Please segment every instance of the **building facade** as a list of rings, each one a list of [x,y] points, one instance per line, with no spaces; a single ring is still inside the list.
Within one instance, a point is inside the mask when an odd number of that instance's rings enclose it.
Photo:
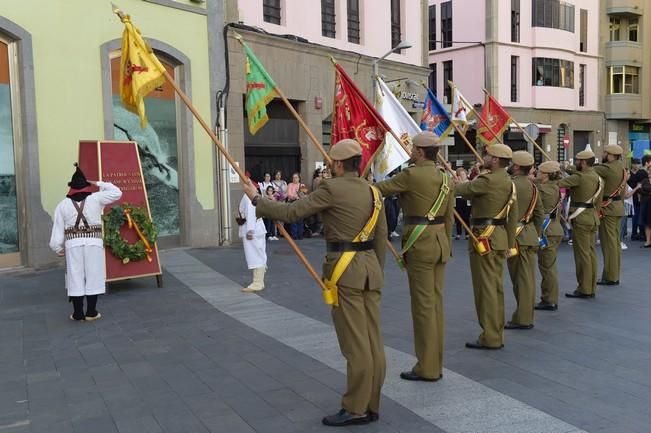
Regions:
[[[600,93],[603,70],[600,54],[600,2],[593,0],[488,0],[479,2],[474,0],[429,0],[429,15],[431,85],[444,102],[451,96],[446,81],[453,80],[467,99],[474,104],[482,104],[484,100],[484,89],[491,93],[521,125],[535,124],[536,140],[549,155],[558,160],[569,160],[589,142],[596,151],[603,145],[606,135]],[[514,124],[504,132],[503,141],[516,150],[525,149],[533,152],[539,161],[543,156],[525,140]],[[468,157],[464,143],[457,139],[449,159]],[[472,130],[468,137],[474,138]]]
[[[227,1],[229,26],[228,43],[229,92],[228,97],[228,146],[238,161],[242,161],[254,180],[261,180],[265,172],[273,174],[280,169],[285,180],[289,181],[293,172],[301,173],[302,182],[311,187],[313,171],[325,160],[287,108],[278,98],[268,105],[269,122],[253,136],[249,133],[244,105],[246,91],[245,60],[242,48],[234,37],[235,31],[242,36],[310,129],[327,150],[330,143],[330,123],[333,104],[335,72],[331,57],[341,64],[366,96],[373,99],[373,63],[403,40],[410,43],[411,47],[391,54],[377,65],[379,74],[402,90],[405,106],[415,112],[409,86],[415,85],[416,99],[422,101],[424,89],[417,84],[428,77],[425,22],[426,0],[320,0],[298,1],[273,0],[251,1]],[[234,185],[232,204],[236,204],[241,196],[238,185]]]
[[[138,140],[152,214],[160,230],[160,245],[217,245],[219,221],[214,145],[174,94],[167,83],[146,98],[149,127],[141,129],[136,116],[121,107],[117,80],[123,25],[111,11],[109,3],[78,0],[42,2],[37,0],[6,0],[0,3],[0,270],[17,266],[42,267],[61,262],[48,248],[52,214],[57,203],[64,198],[77,156],[79,140]],[[214,90],[223,86],[224,62],[212,62],[223,38],[209,31],[209,27],[223,27],[223,2],[215,0],[199,3],[187,0],[122,0],[119,6],[132,17],[174,79],[193,100],[204,119],[215,121]]]
[[[651,5],[648,1],[636,0],[607,0],[602,2],[601,36],[604,61],[604,81],[600,89],[603,96],[603,104],[607,122],[609,144],[619,144],[632,149],[635,157],[639,158],[650,148],[649,144],[651,119],[651,100],[642,96],[651,93],[651,52],[642,48],[651,46],[651,33],[645,31],[651,24],[651,17],[644,14]]]

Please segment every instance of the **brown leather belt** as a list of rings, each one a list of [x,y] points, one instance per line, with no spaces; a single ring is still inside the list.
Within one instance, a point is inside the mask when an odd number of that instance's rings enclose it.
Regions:
[[[352,242],[348,241],[334,242],[327,242],[327,252],[335,252],[364,251],[374,249],[373,240],[369,240],[362,242]]]
[[[472,226],[487,226],[491,225],[498,226],[505,225],[506,223],[506,218],[471,218],[470,222]]]
[[[445,216],[438,216],[431,220],[425,217],[417,216],[403,216],[403,225],[434,225],[441,224],[445,223]]]

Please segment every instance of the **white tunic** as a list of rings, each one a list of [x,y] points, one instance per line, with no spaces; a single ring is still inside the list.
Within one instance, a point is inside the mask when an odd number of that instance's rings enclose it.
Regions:
[[[65,229],[74,227],[78,213],[71,199],[67,198],[58,203],[54,213],[52,232],[49,247],[56,252],[65,251],[66,263],[66,287],[68,291],[68,296],[80,296],[104,293],[106,274],[103,242],[102,238],[84,237],[65,240]],[[98,181],[97,185],[101,191],[89,195],[85,200],[83,213],[89,225],[101,225],[104,207],[120,199],[122,195],[121,190],[109,182]]]
[[[244,195],[241,200],[239,207],[240,215],[246,219],[245,223],[239,227],[239,236],[242,240],[248,269],[252,269],[262,267],[266,267],[267,260],[266,251],[266,241],[265,237],[266,231],[264,224],[261,218],[256,218],[255,209],[248,196]],[[253,240],[245,239],[248,232],[253,232]]]

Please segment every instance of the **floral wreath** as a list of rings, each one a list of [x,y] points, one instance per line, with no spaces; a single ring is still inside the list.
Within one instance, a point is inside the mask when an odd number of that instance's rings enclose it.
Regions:
[[[110,249],[113,255],[122,260],[123,264],[144,259],[151,262],[152,245],[155,243],[158,235],[158,230],[149,216],[147,208],[134,206],[127,203],[123,203],[112,207],[109,212],[103,215],[104,229],[104,245]],[[134,229],[137,233],[140,239],[134,243],[130,243],[121,235],[120,230],[125,223],[130,229]]]

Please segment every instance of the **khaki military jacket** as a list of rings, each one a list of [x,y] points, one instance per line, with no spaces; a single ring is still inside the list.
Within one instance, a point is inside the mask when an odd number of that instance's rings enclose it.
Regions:
[[[543,183],[537,183],[540,194],[545,215],[551,213],[554,208],[558,204],[560,196],[560,190],[557,181],[550,181]],[[546,232],[546,236],[563,236],[564,233],[560,222],[562,211],[562,207],[559,205],[556,210],[556,218],[552,219]]]
[[[347,173],[342,176],[321,181],[317,189],[303,198],[291,203],[284,203],[261,199],[257,201],[256,217],[267,217],[277,221],[292,222],[317,213],[321,213],[326,241],[331,242],[352,241],[363,228],[372,214],[373,198],[369,184],[354,173]],[[377,290],[382,287],[387,235],[386,215],[382,208],[372,237],[375,249],[357,252],[352,261],[339,280],[338,285],[361,289],[365,288],[367,281],[369,289]],[[342,253],[327,253],[323,265],[323,278],[330,278],[335,264]]]
[[[512,182],[504,168],[499,168],[487,173],[481,174],[471,181],[456,185],[456,194],[471,200],[471,218],[494,218],[501,210],[510,198],[512,190]],[[515,246],[515,230],[519,215],[517,201],[513,201],[507,219],[507,225],[496,226],[494,233],[490,239],[491,249],[498,251],[504,251]],[[474,233],[478,235],[484,230],[485,226],[473,226]]]
[[[599,185],[599,175],[594,171],[592,167],[588,167],[582,171],[577,171],[557,183],[559,187],[569,188],[570,202],[569,214],[571,215],[577,208],[571,204],[574,202],[584,203],[590,199],[596,192]],[[587,208],[572,221],[579,224],[591,226],[599,224],[597,211],[601,202],[601,195],[594,200],[595,208]]]
[[[615,161],[606,162],[595,166],[594,170],[604,181],[604,186],[601,199],[602,201],[606,201],[611,194],[621,185],[624,174],[624,163],[620,160],[613,160]],[[622,194],[626,191],[625,186],[619,190],[616,195],[620,199],[614,200],[606,207],[601,208],[602,214],[608,216],[624,216],[624,207]]]
[[[430,210],[438,196],[443,183],[443,177],[447,175],[432,161],[427,160],[409,167],[387,180],[376,184],[377,188],[381,191],[384,196],[399,194],[400,204],[405,216],[425,217]],[[436,255],[433,249],[438,243],[441,249],[442,262],[446,263],[451,255],[451,237],[455,199],[453,180],[447,179],[450,190],[436,215],[445,217],[445,230],[435,229],[432,225],[427,227],[409,251],[409,255],[416,255],[419,260],[427,261],[428,257]],[[406,225],[401,238],[405,243],[416,225]]]
[[[540,235],[541,228],[544,217],[544,212],[540,193],[538,196],[534,208],[528,224],[526,224],[521,232],[517,237],[518,244],[522,246],[539,246],[538,239]],[[522,220],[530,205],[533,195],[533,190],[537,186],[526,176],[518,175],[511,178],[516,187],[518,214],[518,222]]]

